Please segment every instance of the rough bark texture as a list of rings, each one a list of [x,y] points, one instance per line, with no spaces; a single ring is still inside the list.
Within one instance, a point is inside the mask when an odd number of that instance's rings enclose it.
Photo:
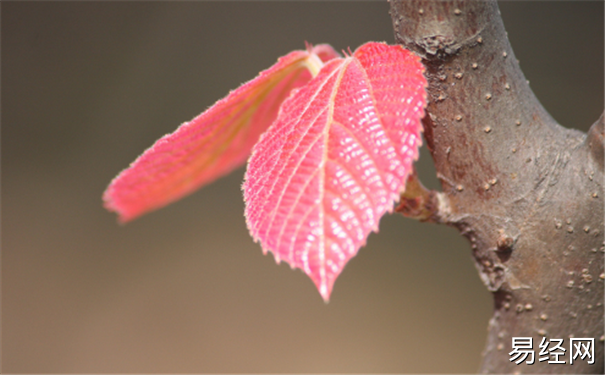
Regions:
[[[455,226],[470,242],[477,269],[486,286],[494,294],[495,310],[489,326],[481,373],[603,373],[604,230],[603,225],[603,115],[592,127],[588,134],[562,127],[545,111],[529,87],[508,41],[496,1],[419,1],[392,1],[391,12],[397,42],[419,54],[427,68],[429,103],[424,121],[425,137],[442,184],[442,192],[429,194],[427,200],[421,200],[433,214],[427,220]],[[595,337],[595,365],[580,360],[569,366],[569,337]],[[543,337],[564,340],[566,366],[538,362],[539,345]],[[509,359],[512,337],[532,337],[536,358],[534,365],[517,365]],[[423,211],[414,206],[411,212]]]

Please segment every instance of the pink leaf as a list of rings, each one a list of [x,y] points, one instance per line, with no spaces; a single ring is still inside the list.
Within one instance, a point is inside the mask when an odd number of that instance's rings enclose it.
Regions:
[[[380,43],[367,43],[357,49],[351,57],[330,60],[314,79],[294,93],[283,103],[278,117],[253,149],[246,174],[244,188],[247,224],[254,239],[261,242],[264,252],[271,251],[278,262],[284,260],[294,268],[300,268],[313,280],[324,300],[328,300],[335,280],[346,264],[365,243],[370,231],[377,231],[380,218],[392,210],[401,193],[421,143],[421,123],[426,103],[424,69],[418,57],[399,46],[390,46]]]
[[[279,59],[277,63],[237,89],[192,120],[181,125],[176,131],[161,138],[115,178],[104,193],[103,198],[107,209],[118,213],[121,222],[129,221],[144,213],[166,205],[186,195],[242,165],[260,136],[276,118],[280,105],[293,89],[306,84],[325,62],[339,56],[328,44],[314,47],[308,46],[308,51],[294,51]]]

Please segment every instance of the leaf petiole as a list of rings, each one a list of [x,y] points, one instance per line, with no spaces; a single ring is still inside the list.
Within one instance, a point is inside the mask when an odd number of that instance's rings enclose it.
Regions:
[[[308,69],[311,74],[314,79],[324,65],[323,61],[320,58],[317,54],[313,53],[312,53],[303,61],[303,65]]]

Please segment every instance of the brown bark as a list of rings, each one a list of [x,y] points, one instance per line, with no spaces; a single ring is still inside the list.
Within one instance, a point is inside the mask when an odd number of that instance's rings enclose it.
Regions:
[[[405,196],[399,209],[407,215],[453,226],[470,241],[474,260],[482,280],[494,296],[494,314],[490,322],[481,373],[603,373],[604,218],[603,199],[603,115],[592,127],[588,134],[562,127],[545,111],[530,89],[511,48],[495,1],[392,1],[391,9],[396,41],[421,56],[427,69],[429,103],[424,121],[425,137],[442,185],[442,192],[429,192],[416,199]],[[569,337],[595,337],[595,365],[579,360],[569,365]],[[566,366],[538,362],[539,345],[543,337],[564,340]],[[532,337],[536,356],[534,365],[517,365],[510,360],[512,337]]]

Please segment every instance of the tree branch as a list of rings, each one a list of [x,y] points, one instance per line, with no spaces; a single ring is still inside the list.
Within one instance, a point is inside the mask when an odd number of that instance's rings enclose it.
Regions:
[[[487,373],[527,372],[548,373],[603,373],[603,251],[603,115],[587,134],[562,127],[546,112],[532,92],[519,66],[509,42],[495,1],[417,1],[392,1],[391,12],[397,42],[420,55],[427,68],[429,103],[424,121],[425,137],[435,165],[447,202],[446,209],[434,213],[433,220],[456,227],[470,242],[477,269],[484,283],[494,296],[495,310],[491,320],[481,371]],[[564,339],[569,351],[569,337],[595,337],[595,365],[588,365],[586,361],[575,361],[573,366],[557,366],[536,360],[533,366],[515,364],[510,359],[511,337],[532,337],[535,350],[543,337]]]

